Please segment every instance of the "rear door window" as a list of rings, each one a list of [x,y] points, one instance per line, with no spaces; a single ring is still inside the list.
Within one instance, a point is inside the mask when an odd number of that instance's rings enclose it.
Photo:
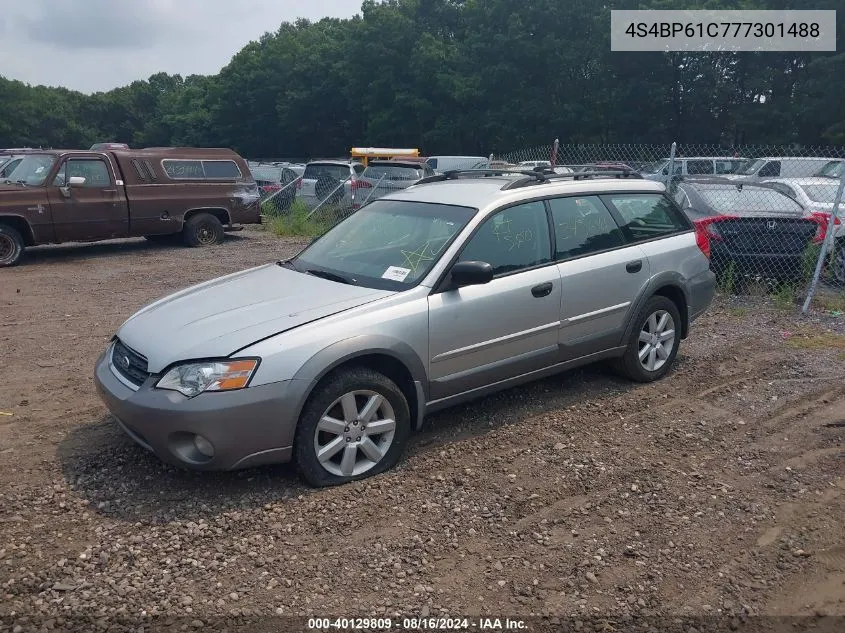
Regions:
[[[687,163],[687,173],[690,175],[713,174],[714,172],[713,160],[689,160]]]
[[[613,248],[624,245],[624,238],[619,227],[608,210],[598,197],[588,196],[584,197],[564,197],[549,200],[555,231],[556,259],[566,259]]]
[[[601,197],[605,203],[618,215],[617,219],[628,240],[636,242],[658,238],[686,231],[691,229],[690,223],[681,212],[677,210],[669,199],[662,194],[642,193],[630,193],[628,194],[612,194]]]

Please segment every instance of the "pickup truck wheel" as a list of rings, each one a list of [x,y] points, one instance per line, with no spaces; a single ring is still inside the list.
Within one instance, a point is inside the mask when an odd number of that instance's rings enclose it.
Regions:
[[[7,267],[16,265],[21,260],[24,250],[24,242],[20,233],[14,228],[4,224],[0,224],[0,267]]]
[[[219,219],[210,213],[198,213],[187,220],[183,229],[184,239],[188,246],[207,246],[222,243],[225,236],[223,226]]]
[[[350,368],[330,377],[317,387],[304,408],[296,429],[295,446],[295,457],[300,475],[310,485],[316,487],[332,486],[372,476],[391,468],[400,460],[411,431],[410,411],[407,400],[396,384],[385,375],[366,368]]]

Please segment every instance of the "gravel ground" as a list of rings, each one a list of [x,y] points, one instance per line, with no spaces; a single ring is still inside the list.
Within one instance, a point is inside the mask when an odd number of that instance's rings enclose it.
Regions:
[[[318,492],[303,486],[288,466],[216,474],[187,473],[162,464],[119,432],[95,394],[91,378],[94,361],[118,325],[136,309],[171,290],[286,255],[300,246],[250,228],[213,250],[157,246],[138,240],[34,249],[22,266],[0,272],[0,348],[4,363],[0,396],[0,631],[77,630],[135,630],[150,622],[180,630],[215,629],[239,621],[253,631],[260,617],[285,629],[283,616],[443,616],[527,618],[526,630],[559,630],[563,625],[609,631],[662,618],[695,617],[698,631],[723,622],[735,628],[764,621],[754,616],[801,616],[842,626],[819,616],[845,614],[845,388],[845,318],[819,314],[804,319],[756,299],[719,299],[682,345],[675,370],[657,384],[633,385],[592,366],[431,416],[398,469],[369,480]]]

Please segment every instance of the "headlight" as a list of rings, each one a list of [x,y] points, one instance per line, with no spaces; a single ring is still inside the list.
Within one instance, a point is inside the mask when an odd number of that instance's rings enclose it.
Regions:
[[[192,397],[206,391],[227,391],[245,388],[258,365],[258,359],[239,359],[237,360],[226,360],[193,362],[173,367],[156,384],[157,388],[177,391],[188,397]]]

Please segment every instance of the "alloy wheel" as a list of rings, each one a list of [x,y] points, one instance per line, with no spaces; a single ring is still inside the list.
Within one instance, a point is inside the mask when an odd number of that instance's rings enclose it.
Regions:
[[[642,367],[651,372],[659,370],[670,357],[674,345],[676,334],[674,320],[668,312],[663,310],[658,310],[650,315],[643,325],[639,337],[639,348],[638,357]]]
[[[354,477],[367,472],[382,460],[391,447],[396,429],[395,413],[389,401],[379,393],[369,390],[357,390],[346,393],[332,403],[322,415],[317,425],[314,437],[314,448],[318,461],[327,472],[340,477]]]

